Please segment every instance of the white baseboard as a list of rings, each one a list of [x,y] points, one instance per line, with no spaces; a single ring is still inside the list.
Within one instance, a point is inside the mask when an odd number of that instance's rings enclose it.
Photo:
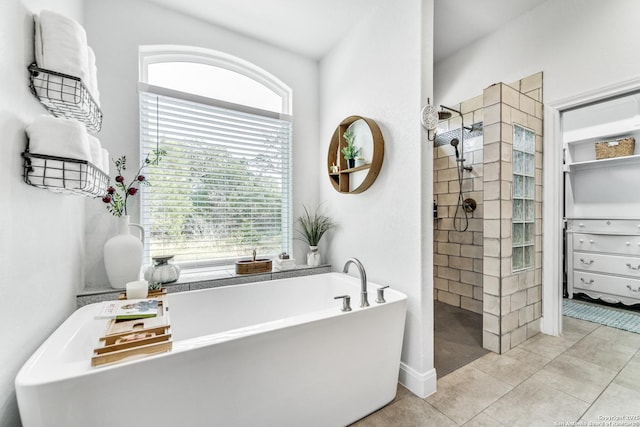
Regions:
[[[402,362],[400,363],[399,382],[410,391],[417,396],[421,398],[425,398],[430,395],[436,392],[436,388],[437,378],[435,369],[431,369],[425,373],[420,373],[416,371]]]

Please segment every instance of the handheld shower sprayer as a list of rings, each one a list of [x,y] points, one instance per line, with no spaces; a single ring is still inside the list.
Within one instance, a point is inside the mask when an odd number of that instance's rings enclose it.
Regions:
[[[450,145],[454,147],[456,159],[460,159],[460,155],[458,149],[459,141],[457,138],[453,138],[450,142]]]
[[[474,128],[468,128],[464,126],[464,118],[462,112],[457,110],[440,104],[441,109],[438,113],[439,119],[450,118],[454,112],[460,116],[460,139],[454,138],[450,141],[450,145],[454,147],[457,165],[458,185],[458,201],[453,219],[454,230],[461,232],[466,231],[469,225],[468,213],[475,209],[475,202],[471,199],[465,199],[463,195],[463,171],[471,172],[473,169],[471,165],[465,165],[464,150],[464,134],[465,130],[471,132]],[[460,144],[460,151],[457,149]],[[459,217],[459,212],[462,215]]]

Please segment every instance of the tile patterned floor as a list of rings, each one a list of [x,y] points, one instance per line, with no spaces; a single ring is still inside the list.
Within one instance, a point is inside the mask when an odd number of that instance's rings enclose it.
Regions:
[[[385,407],[354,424],[355,427],[470,426],[540,426],[583,425],[640,426],[640,335],[564,316],[564,333],[560,338],[540,334],[503,355],[490,353],[439,379],[436,393],[421,400],[400,385],[395,400]]]

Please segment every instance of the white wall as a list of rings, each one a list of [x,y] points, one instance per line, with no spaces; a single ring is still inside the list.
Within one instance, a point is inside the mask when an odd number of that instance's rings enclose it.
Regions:
[[[131,164],[138,164],[138,46],[156,44],[191,45],[225,52],[252,62],[277,77],[293,89],[293,114],[295,118],[293,128],[293,189],[294,217],[300,214],[302,203],[313,206],[316,202],[319,173],[316,162],[320,148],[318,141],[318,63],[259,41],[140,0],[87,0],[85,7],[85,17],[89,43],[96,53],[101,101],[104,117],[102,130],[98,137],[114,158],[125,153]],[[107,280],[102,259],[102,247],[110,232],[115,232],[115,222],[98,199],[87,204],[87,283],[106,284]],[[293,255],[304,263],[306,248],[296,241]]]
[[[81,20],[82,10],[80,0],[37,1],[1,0],[0,5],[0,171],[0,200],[0,263],[3,273],[0,285],[0,323],[2,327],[2,340],[0,347],[0,426],[20,426],[14,390],[15,375],[26,360],[53,330],[75,309],[75,296],[81,285],[84,242],[84,201],[82,197],[61,195],[26,185],[22,180],[22,163],[20,155],[26,147],[25,127],[38,115],[47,113],[29,91],[27,67],[33,60],[33,26],[32,13],[47,8]]]
[[[355,28],[320,63],[321,110],[320,115],[322,152],[315,165],[320,171],[320,199],[339,227],[321,250],[335,270],[341,270],[348,257],[356,257],[362,261],[370,281],[400,290],[410,296],[402,358],[406,369],[416,376],[429,375],[432,370],[433,337],[432,320],[432,276],[422,270],[425,255],[423,247],[423,185],[430,187],[431,165],[426,167],[429,172],[423,175],[422,152],[430,147],[421,140],[419,114],[422,98],[422,48],[427,48],[426,57],[431,57],[431,42],[421,45],[423,7],[431,17],[433,1],[410,0],[402,2],[387,2],[354,22]],[[337,194],[326,175],[326,157],[331,136],[339,122],[351,114],[373,118],[380,126],[385,142],[384,164],[376,182],[362,194]],[[430,58],[424,71],[425,80],[431,85]],[[359,296],[353,295],[355,303],[359,304]]]
[[[637,20],[640,15],[640,2],[633,0],[566,0],[558,1],[550,0],[493,33],[435,64],[434,75],[435,98],[438,103],[454,105],[461,101],[481,94],[483,89],[496,82],[512,82],[540,71],[544,73],[544,99],[545,103],[632,78],[637,76],[640,69],[640,27]]]

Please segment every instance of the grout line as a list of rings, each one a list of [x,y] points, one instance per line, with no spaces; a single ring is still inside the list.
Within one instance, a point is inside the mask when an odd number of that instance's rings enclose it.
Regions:
[[[640,347],[619,370],[609,383],[605,386],[595,399],[591,402],[587,408],[576,421],[577,422],[581,420],[584,416],[593,406],[600,398],[613,382],[628,365],[636,356],[636,355],[640,354]],[[606,325],[601,325],[589,332],[585,337],[589,335],[593,332],[602,327],[606,327],[612,329],[617,329]]]
[[[512,392],[526,381],[530,379],[539,372],[549,365],[554,361],[587,336],[600,327],[600,326],[585,335],[577,341],[555,356],[547,361],[541,367],[514,386],[512,388],[509,392],[506,393],[497,400],[499,400],[506,396]],[[524,348],[519,349],[540,357],[544,357],[544,356]],[[559,392],[576,399],[581,400],[564,391],[553,388]],[[498,354],[498,356],[503,357],[510,357],[505,354]],[[491,406],[494,402],[488,406],[480,412],[483,412]],[[524,344],[524,342],[515,347],[518,348]],[[500,380],[494,376],[487,373],[489,375],[495,379]],[[489,414],[484,414],[492,418]],[[591,405],[590,405],[585,412],[589,409]],[[584,412],[580,417],[584,416]]]

